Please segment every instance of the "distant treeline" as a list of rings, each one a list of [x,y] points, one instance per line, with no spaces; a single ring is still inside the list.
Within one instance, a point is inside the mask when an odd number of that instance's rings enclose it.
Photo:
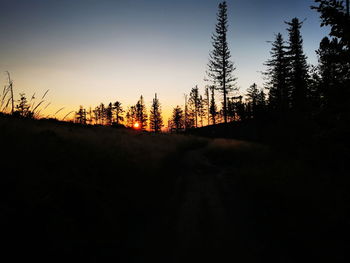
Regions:
[[[329,26],[331,30],[329,36],[323,38],[317,51],[318,65],[309,65],[303,49],[303,39],[300,31],[303,24],[297,17],[286,23],[288,36],[285,40],[281,33],[276,34],[270,52],[270,57],[264,65],[268,68],[263,74],[265,82],[263,87],[259,87],[254,83],[247,89],[247,93],[240,95],[236,86],[235,67],[232,61],[227,39],[228,26],[227,5],[225,1],[219,4],[215,32],[212,36],[212,50],[209,55],[209,62],[207,66],[206,79],[208,83],[201,92],[198,85],[191,89],[189,95],[185,95],[185,104],[183,108],[178,105],[174,109],[167,125],[170,131],[178,131],[222,123],[252,119],[267,118],[271,116],[277,116],[281,119],[288,114],[315,117],[323,116],[337,120],[343,120],[348,118],[349,109],[350,69],[350,32],[349,1],[315,0],[316,6],[310,7],[320,13],[321,26]],[[164,126],[160,102],[156,94],[152,102],[150,111],[148,114],[142,95],[135,105],[123,108],[122,103],[117,101],[87,109],[81,106],[74,116],[74,122],[85,124],[114,125],[123,125],[143,130],[148,129],[155,132],[160,132]],[[12,82],[9,76],[9,84],[4,90],[2,97],[2,111],[12,103],[12,113],[25,117],[33,117],[38,116],[38,111],[36,115],[23,93],[14,107],[13,96],[6,100],[9,92],[13,92]]]

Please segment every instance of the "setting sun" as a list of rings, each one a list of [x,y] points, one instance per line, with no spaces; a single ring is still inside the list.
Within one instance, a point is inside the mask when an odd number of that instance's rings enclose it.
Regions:
[[[137,122],[135,123],[134,124],[134,128],[137,129],[139,128],[139,123]]]

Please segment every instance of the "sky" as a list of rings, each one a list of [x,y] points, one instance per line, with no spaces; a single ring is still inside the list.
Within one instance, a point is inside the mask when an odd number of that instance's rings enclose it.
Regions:
[[[87,107],[110,102],[121,101],[125,107],[136,103],[141,94],[149,106],[156,92],[167,118],[173,107],[184,104],[184,94],[197,84],[203,92],[205,84],[204,79],[211,47],[211,36],[215,29],[217,8],[220,1],[212,0],[40,0],[0,0],[0,83],[3,87],[6,83],[5,71],[10,71],[14,84],[14,92],[18,99],[20,93],[24,93],[29,97],[35,93],[38,99],[49,89],[46,101],[51,103],[46,111],[49,115],[64,107],[57,117],[61,117],[72,110],[77,110],[80,105]],[[274,40],[274,35],[280,32],[287,38],[285,22],[297,17],[304,22],[302,29],[304,48],[309,64],[314,64],[318,61],[315,53],[321,39],[328,33],[327,29],[321,28],[318,13],[309,7],[315,3],[311,0],[227,0],[229,23],[228,40],[233,62],[237,68],[234,75],[238,78],[236,84],[241,94],[255,81],[261,88],[264,82],[261,73],[266,68],[262,65],[268,59],[271,45],[268,41]]]

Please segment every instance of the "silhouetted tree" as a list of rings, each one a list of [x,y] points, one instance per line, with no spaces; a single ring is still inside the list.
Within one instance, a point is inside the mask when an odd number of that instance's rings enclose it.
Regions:
[[[193,128],[194,126],[194,119],[193,115],[189,109],[189,104],[187,99],[187,95],[185,93],[185,102],[184,119],[184,128],[185,130],[189,128]]]
[[[118,126],[121,122],[125,121],[123,116],[124,110],[122,106],[122,103],[118,101],[115,101],[113,105],[113,109],[115,113],[115,121]]]
[[[222,93],[223,97],[223,114],[224,122],[227,123],[227,97],[229,92],[233,90],[233,82],[237,79],[233,77],[233,72],[235,69],[231,60],[231,56],[227,40],[228,21],[227,12],[227,5],[225,1],[219,4],[219,10],[217,16],[217,23],[215,32],[212,37],[212,41],[213,49],[210,54],[207,74],[209,78],[214,84],[216,89]]]
[[[75,117],[76,123],[82,124],[86,124],[87,119],[86,116],[86,110],[82,107],[84,106],[80,106],[79,111],[75,113]]]
[[[241,96],[237,96],[239,97],[234,97],[235,101],[235,106],[237,114],[237,119],[242,120],[243,120],[247,119],[247,115],[246,106],[243,102],[242,99],[244,98]]]
[[[321,19],[322,21],[321,26],[330,26],[331,31],[330,32],[330,36],[334,37],[339,38],[342,45],[346,46],[349,51],[350,47],[350,27],[349,4],[349,0],[346,0],[346,4],[344,6],[344,1],[328,0],[315,0],[316,3],[318,3],[318,6],[313,6],[312,8],[317,10],[321,15]]]
[[[289,101],[290,95],[288,83],[289,68],[289,60],[287,54],[285,43],[283,39],[282,34],[278,33],[275,40],[272,44],[272,48],[270,52],[271,58],[265,64],[268,68],[264,74],[267,76],[267,80],[266,87],[269,91],[269,106],[271,110],[276,111],[282,112],[286,111],[289,107]]]
[[[206,111],[207,117],[206,115],[207,121],[207,125],[210,125],[210,100],[209,87],[207,86],[206,85],[205,90],[204,105],[206,109]]]
[[[206,113],[205,102],[202,96],[203,95],[200,95],[198,103],[198,114],[200,122],[201,127],[205,126],[204,125],[204,120]]]
[[[256,117],[257,112],[257,108],[259,96],[259,91],[256,84],[254,82],[254,84],[250,86],[247,90],[247,94],[246,95],[248,103],[250,103],[252,112],[251,117],[252,118]]]
[[[259,118],[263,116],[265,114],[266,110],[266,96],[263,89],[260,89],[260,90],[257,97],[256,113],[255,117]]]
[[[105,106],[102,102],[99,107],[100,112],[99,110],[99,112],[100,116],[99,116],[101,124],[104,125],[105,123],[106,115],[106,111]]]
[[[344,73],[341,61],[340,62],[339,57],[342,53],[342,47],[339,43],[335,37],[331,42],[327,36],[321,41],[319,49],[318,48],[317,53],[319,62],[318,66],[319,80],[319,88],[318,93],[320,93],[323,106],[329,108],[334,108],[339,101],[339,96],[345,96],[344,92],[341,87],[344,87],[343,78],[344,80]]]
[[[198,86],[196,85],[193,89],[192,87],[190,94],[188,103],[190,108],[190,114],[194,120],[195,127],[197,128],[198,126],[198,120],[200,108],[200,98]]]
[[[90,123],[90,126],[93,122],[93,112],[91,107],[89,107],[89,110],[87,112],[87,121],[89,125]]]
[[[299,22],[299,18],[293,18],[291,22],[285,22],[290,27],[287,29],[289,34],[288,49],[288,55],[290,66],[290,77],[291,99],[291,104],[292,108],[298,111],[305,111],[307,104],[306,98],[307,99],[308,80],[309,78],[308,71],[307,58],[303,51],[303,42],[300,30],[303,23]]]
[[[28,118],[33,118],[33,113],[30,109],[30,105],[28,102],[26,97],[24,93],[21,93],[20,96],[20,100],[19,98],[18,103],[15,107],[15,110],[13,114],[21,117]]]
[[[144,100],[142,94],[139,100],[135,106],[136,116],[136,121],[139,123],[140,127],[141,130],[145,130],[147,126],[147,117],[148,119],[145,103],[144,105]]]
[[[216,118],[218,113],[217,112],[217,108],[215,100],[215,90],[214,86],[211,86],[210,88],[211,94],[210,107],[209,112],[210,110],[210,118],[213,125],[217,124],[216,123]]]
[[[101,117],[102,113],[101,115],[101,110],[99,106],[96,106],[94,110],[93,110],[95,122],[97,124],[102,124],[101,121]]]
[[[331,30],[329,35],[334,38],[330,40],[326,38],[322,40],[318,51],[319,61],[319,71],[321,82],[321,89],[324,95],[325,106],[327,110],[332,112],[337,115],[337,119],[341,118],[342,113],[349,111],[350,97],[350,26],[349,5],[349,1],[346,1],[346,6],[344,6],[344,1],[335,1],[315,0],[318,5],[311,8],[316,9],[321,15],[321,26],[329,26]]]
[[[113,119],[113,108],[112,103],[111,104],[110,102],[105,110],[106,119],[107,125],[112,125]]]
[[[320,112],[325,106],[325,102],[324,93],[322,89],[321,79],[318,66],[311,66],[309,72],[310,77],[309,81],[308,94],[308,99],[310,107],[310,111],[314,114]]]
[[[136,109],[136,107],[134,106],[132,106],[128,108],[126,115],[127,126],[129,127],[133,127],[133,126],[137,120]]]
[[[155,94],[155,98],[153,99],[151,108],[150,113],[150,130],[156,132],[154,133],[160,132],[162,127],[163,127],[163,121],[161,113],[161,108],[159,100],[157,97],[157,94]]]
[[[182,129],[183,129],[184,123],[184,119],[183,110],[178,106],[173,109],[172,120],[173,127],[175,130],[177,132]]]
[[[235,97],[230,97],[232,98],[227,98],[227,113],[228,119],[231,123],[232,122],[236,120],[236,117],[237,113],[236,112]]]

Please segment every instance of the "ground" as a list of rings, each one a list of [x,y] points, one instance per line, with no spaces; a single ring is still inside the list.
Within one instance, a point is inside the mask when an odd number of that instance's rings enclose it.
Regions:
[[[108,262],[116,260],[122,262],[279,262],[345,262],[346,238],[344,231],[349,225],[348,184],[346,162],[348,154],[341,144],[329,143],[292,147],[289,141],[284,148],[280,143],[271,143],[170,134],[149,134],[121,128],[83,126],[51,121],[20,120],[1,116],[0,125],[2,178],[1,187],[1,235],[6,244],[3,249],[14,259],[20,258],[42,260],[49,262],[75,261],[84,262]],[[330,161],[330,156],[337,157]]]

